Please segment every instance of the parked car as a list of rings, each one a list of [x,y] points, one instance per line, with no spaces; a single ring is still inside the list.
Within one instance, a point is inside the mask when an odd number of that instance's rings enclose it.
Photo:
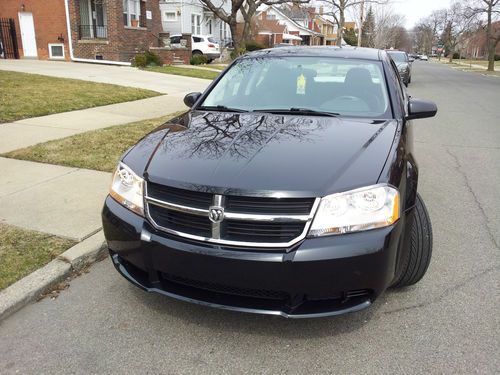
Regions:
[[[219,45],[214,37],[210,36],[196,35],[191,35],[192,43],[192,55],[204,55],[208,58],[210,62],[220,57],[220,52]],[[182,35],[170,35],[170,41],[171,45],[181,44]]]
[[[387,50],[387,52],[397,65],[399,73],[406,87],[411,83],[411,61],[406,52],[402,51],[394,50]]]
[[[361,48],[283,47],[252,52],[239,58],[202,93],[187,94],[184,101],[190,110],[156,129],[124,153],[116,169],[102,215],[104,232],[112,261],[118,272],[141,289],[198,304],[225,309],[298,318],[343,314],[367,308],[388,287],[401,287],[414,284],[424,276],[431,258],[432,248],[431,223],[422,198],[417,191],[419,173],[413,152],[411,120],[434,116],[437,110],[434,103],[407,96],[398,76],[398,69],[385,51]]]
[[[428,61],[428,56],[424,54],[422,55],[420,55],[420,60],[427,61]]]

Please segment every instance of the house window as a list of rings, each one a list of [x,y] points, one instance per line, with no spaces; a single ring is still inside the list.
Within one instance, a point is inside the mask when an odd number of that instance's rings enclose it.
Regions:
[[[201,28],[202,20],[202,16],[197,14],[191,14],[191,30],[192,34],[201,34]]]
[[[169,22],[173,22],[177,21],[177,16],[176,12],[164,12],[164,21]]]
[[[211,35],[212,35],[213,32],[212,27],[212,20],[210,20],[212,19],[208,20],[207,24],[208,28],[208,34]]]
[[[63,59],[65,58],[64,49],[64,44],[53,44],[49,43],[48,45],[49,51],[49,58],[52,59]]]
[[[93,39],[98,38],[103,39],[107,38],[107,13],[102,0],[78,0],[79,18],[78,30],[79,30],[79,39]]]
[[[267,20],[275,20],[276,18],[277,17],[273,14],[267,14],[267,17],[266,15]]]
[[[123,20],[125,26],[134,27],[139,27],[139,21],[141,13],[141,0],[123,0]]]

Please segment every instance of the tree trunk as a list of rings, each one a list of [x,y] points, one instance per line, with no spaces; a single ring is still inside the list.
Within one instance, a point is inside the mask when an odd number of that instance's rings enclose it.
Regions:
[[[491,40],[488,49],[488,66],[487,71],[494,71],[495,61],[495,45]]]
[[[494,63],[495,51],[496,47],[493,39],[492,32],[492,6],[493,2],[491,0],[488,4],[487,17],[487,21],[486,36],[487,40],[488,60],[488,66],[487,71],[494,71]]]
[[[229,25],[233,42],[233,44],[235,51],[238,51],[241,47],[241,39],[239,35],[238,37],[237,30],[237,26],[236,17],[233,18],[235,19],[231,19],[229,23]]]
[[[339,11],[339,15],[338,26],[337,36],[336,45],[340,47],[342,46],[343,34],[343,30],[345,21],[344,10],[342,7]]]

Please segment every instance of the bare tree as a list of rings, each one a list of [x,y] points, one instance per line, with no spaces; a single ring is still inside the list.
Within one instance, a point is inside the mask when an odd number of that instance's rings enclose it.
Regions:
[[[252,19],[260,5],[276,5],[290,2],[289,0],[224,0],[220,1],[216,0],[199,0],[205,5],[220,19],[228,24],[231,32],[235,49],[237,52],[242,46],[244,41],[248,39],[250,32]],[[242,33],[239,35],[237,28],[237,21],[238,13],[241,13],[244,21]],[[229,15],[223,8],[227,1],[231,1],[231,10]],[[307,3],[311,0],[296,0],[295,3]]]
[[[434,11],[428,16],[418,22],[414,29],[417,47],[419,51],[423,51],[428,54],[432,52],[432,47],[437,44],[439,38],[442,31],[442,25],[445,18],[444,14],[447,11],[443,9]]]
[[[453,60],[453,56],[455,52],[463,34],[470,30],[471,26],[473,23],[474,19],[459,2],[454,2],[443,14],[442,24],[443,30],[441,36],[442,41],[443,41],[448,54],[450,64]]]
[[[492,28],[492,21],[500,16],[500,0],[476,0],[470,1],[470,0],[465,3],[465,12],[468,17],[473,17],[477,16],[482,18],[486,17],[486,24],[485,28],[486,32],[486,37],[488,56],[488,71],[494,71],[494,60],[496,47],[500,41],[500,28]]]
[[[377,10],[375,16],[375,31],[374,44],[375,48],[383,49],[396,48],[396,41],[403,27],[405,19],[401,14],[394,13],[390,7],[382,7]]]
[[[426,54],[430,54],[432,52],[432,48],[436,41],[437,40],[435,30],[430,24],[424,21],[419,21],[421,22],[417,23],[413,30],[414,34],[414,42],[417,52],[421,52]]]
[[[333,17],[337,26],[337,36],[336,45],[341,47],[342,43],[344,26],[345,26],[345,16],[346,12],[349,8],[356,7],[369,3],[374,4],[387,4],[390,0],[322,0],[330,6],[331,10],[330,12],[326,12],[324,13]]]

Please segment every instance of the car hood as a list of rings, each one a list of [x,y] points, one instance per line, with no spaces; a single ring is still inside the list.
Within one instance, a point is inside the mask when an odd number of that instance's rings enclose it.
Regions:
[[[397,122],[393,120],[366,120],[311,116],[296,116],[255,113],[226,113],[193,111],[179,118],[173,123],[164,125],[163,129],[166,133],[164,137],[150,137],[157,146],[150,144],[151,156],[144,166],[146,180],[176,187],[215,193],[240,195],[281,194],[285,196],[319,196],[377,183],[381,171],[385,163],[397,129]],[[140,148],[144,152],[144,144]]]

